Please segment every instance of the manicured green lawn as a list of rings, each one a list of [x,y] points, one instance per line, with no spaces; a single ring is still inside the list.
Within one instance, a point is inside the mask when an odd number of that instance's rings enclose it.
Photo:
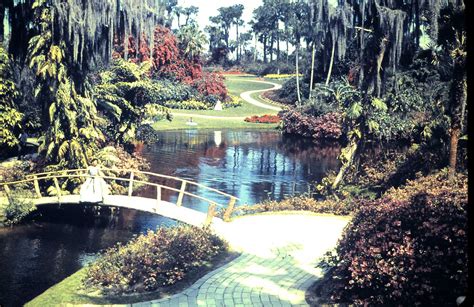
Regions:
[[[196,126],[189,126],[185,123],[190,119],[187,117],[175,116],[172,122],[164,121],[155,122],[152,126],[157,130],[163,131],[166,130],[191,129],[276,129],[278,124],[266,124],[250,123],[246,122],[242,119],[209,119],[199,118],[193,117],[193,121],[199,124]],[[266,114],[274,114],[272,113],[263,113]]]
[[[160,121],[153,124],[153,127],[158,130],[198,129],[221,129],[225,128],[238,129],[246,128],[267,129],[273,129],[278,126],[275,124],[262,124],[248,123],[243,121],[242,117],[247,117],[252,115],[277,114],[277,111],[261,108],[243,101],[243,105],[235,108],[228,108],[221,111],[209,110],[187,110],[173,109],[171,113],[194,114],[227,117],[241,117],[233,119],[224,119],[202,118],[193,117],[193,121],[199,124],[196,126],[188,126],[186,123],[191,115],[189,117],[183,116],[174,116],[173,121]],[[229,91],[233,95],[240,96],[241,93],[247,91],[268,89],[274,86],[262,83],[249,82],[245,80],[257,80],[258,78],[250,76],[228,76],[225,81]],[[256,93],[251,96],[262,102],[266,103],[259,98],[260,93]]]

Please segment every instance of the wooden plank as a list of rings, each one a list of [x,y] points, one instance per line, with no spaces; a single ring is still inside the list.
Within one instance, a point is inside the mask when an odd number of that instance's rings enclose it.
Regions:
[[[236,202],[236,198],[235,197],[231,197],[228,205],[224,214],[223,219],[224,221],[229,222],[230,220],[231,215],[234,208]]]
[[[183,205],[182,204],[183,199],[185,190],[186,188],[186,181],[183,180],[181,186],[180,192],[178,197],[176,205],[179,206]]]

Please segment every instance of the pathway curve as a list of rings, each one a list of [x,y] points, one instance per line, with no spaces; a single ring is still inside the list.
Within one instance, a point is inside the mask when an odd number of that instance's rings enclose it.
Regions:
[[[207,274],[196,282],[188,289],[169,298],[135,304],[131,306],[184,306],[308,306],[305,300],[305,292],[312,283],[322,276],[322,270],[315,267],[318,260],[327,251],[334,247],[349,219],[342,217],[320,215],[301,213],[280,213],[249,216],[238,218],[230,223],[215,224],[215,231],[227,240],[232,248],[242,253],[239,257],[214,271]]]
[[[277,111],[281,111],[283,109],[277,106],[274,106],[263,103],[251,97],[252,94],[257,93],[263,92],[280,89],[282,86],[279,84],[271,82],[266,81],[250,80],[243,80],[241,81],[252,82],[269,84],[273,85],[273,87],[268,89],[260,90],[247,91],[240,94],[240,97],[249,103],[262,108],[269,109]]]
[[[283,110],[279,107],[266,104],[261,102],[251,97],[252,94],[262,92],[274,90],[281,88],[281,85],[276,83],[265,81],[253,80],[249,80],[239,79],[239,81],[251,82],[269,84],[274,86],[268,89],[248,91],[241,93],[240,96],[243,100],[253,105],[263,108],[278,111]],[[209,119],[239,120],[240,121],[245,119],[246,117],[221,116],[207,115],[198,114],[192,113],[186,113],[172,112],[173,116],[184,117],[189,117]]]

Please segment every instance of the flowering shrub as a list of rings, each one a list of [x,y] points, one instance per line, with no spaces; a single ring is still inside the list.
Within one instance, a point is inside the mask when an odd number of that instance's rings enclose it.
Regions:
[[[337,264],[331,272],[333,285],[330,292],[331,298],[336,301],[353,302],[358,305],[448,305],[453,303],[457,296],[467,292],[467,195],[467,177],[459,174],[451,183],[447,178],[447,172],[443,171],[436,174],[410,181],[405,187],[391,190],[381,199],[374,201],[362,201],[358,212],[345,232],[337,248]]]
[[[316,139],[327,139],[338,140],[342,135],[342,115],[339,113],[333,112],[317,117],[305,115],[295,110],[285,110],[278,113],[283,122],[283,130],[285,133],[301,135],[307,137],[312,137]]]
[[[203,73],[201,78],[196,79],[192,81],[192,86],[197,89],[200,94],[206,96],[216,96],[222,101],[226,100],[227,96],[227,89],[224,83],[224,78],[221,74],[215,73]]]
[[[226,108],[237,107],[242,105],[242,101],[240,97],[238,96],[233,95],[229,94],[227,99],[223,102],[223,107]]]
[[[87,268],[86,276],[83,281],[86,286],[96,287],[107,293],[127,293],[152,291],[164,286],[169,286],[185,278],[190,271],[204,265],[226,250],[227,248],[224,242],[208,230],[190,226],[177,226],[167,228],[163,227],[155,231],[150,231],[137,237],[125,245],[117,245],[105,251],[101,257]]]
[[[254,115],[253,116],[245,118],[244,120],[247,122],[254,123],[264,123],[268,124],[273,123],[279,123],[281,119],[280,118],[279,116],[275,115],[264,115],[260,116]]]

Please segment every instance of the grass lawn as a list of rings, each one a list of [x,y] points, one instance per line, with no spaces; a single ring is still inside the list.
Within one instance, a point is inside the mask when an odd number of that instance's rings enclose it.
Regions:
[[[188,273],[186,280],[179,282],[172,286],[167,287],[151,293],[119,296],[102,296],[96,292],[87,292],[82,286],[82,280],[85,276],[86,268],[81,269],[57,284],[53,286],[26,304],[24,306],[31,307],[56,306],[70,304],[128,304],[164,298],[180,292],[189,287],[200,278],[209,272],[216,269],[234,259],[238,256],[238,253],[232,251],[220,255],[211,263],[192,272]]]
[[[236,129],[246,129],[250,128],[261,129],[273,129],[277,127],[277,124],[264,124],[248,123],[243,121],[242,117],[247,117],[252,115],[277,114],[277,111],[261,108],[243,101],[243,105],[235,108],[228,108],[221,111],[209,110],[187,110],[173,109],[171,113],[195,114],[212,116],[235,117],[241,117],[235,119],[223,119],[201,118],[193,117],[193,121],[199,124],[196,126],[189,126],[185,124],[189,119],[189,117],[183,116],[174,116],[173,121],[160,121],[153,124],[153,127],[158,130],[198,129],[221,129],[225,128]],[[229,93],[238,96],[243,92],[247,91],[268,89],[274,86],[266,84],[249,82],[245,80],[256,80],[257,78],[253,76],[235,76],[233,75],[226,78],[225,83],[229,90]],[[259,97],[259,92],[252,95],[253,98],[265,103]]]
[[[171,122],[163,120],[158,122],[156,122],[152,125],[154,129],[161,131],[169,130],[190,129],[276,129],[279,124],[270,124],[248,123],[241,119],[215,119],[199,118],[193,117],[193,121],[199,124],[196,126],[189,126],[185,124],[189,119],[189,117],[179,116],[175,116]],[[273,114],[268,112],[262,114]]]

